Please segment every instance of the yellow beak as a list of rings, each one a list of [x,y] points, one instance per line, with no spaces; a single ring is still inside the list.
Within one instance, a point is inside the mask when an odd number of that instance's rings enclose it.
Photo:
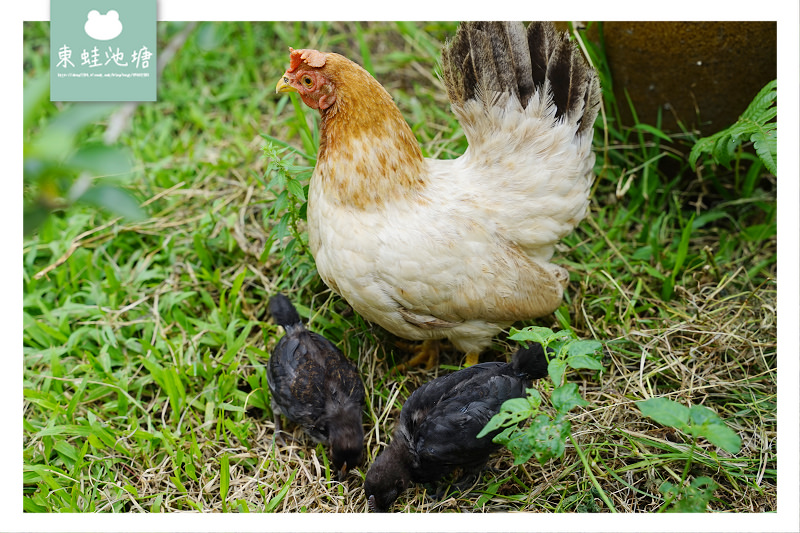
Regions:
[[[284,74],[281,78],[277,84],[276,89],[276,93],[297,92],[297,90],[290,84],[288,79]]]

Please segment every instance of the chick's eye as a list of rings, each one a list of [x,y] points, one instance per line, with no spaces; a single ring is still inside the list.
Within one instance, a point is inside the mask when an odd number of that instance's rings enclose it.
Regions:
[[[305,86],[310,88],[313,84],[313,80],[308,76],[303,76],[301,79],[302,84]]]

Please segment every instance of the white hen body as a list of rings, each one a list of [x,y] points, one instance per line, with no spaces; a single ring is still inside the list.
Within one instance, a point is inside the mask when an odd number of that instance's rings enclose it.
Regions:
[[[554,122],[555,109],[545,91],[537,91],[524,111],[515,96],[504,94],[489,107],[472,100],[462,108],[453,107],[469,141],[469,148],[458,160],[425,160],[425,187],[413,195],[356,209],[318,185],[328,174],[353,172],[352,160],[331,160],[317,166],[310,185],[308,215],[310,246],[318,271],[325,283],[347,300],[358,314],[403,338],[417,340],[447,338],[461,351],[478,353],[488,345],[495,334],[516,321],[549,314],[559,305],[567,278],[566,271],[550,262],[557,241],[572,230],[587,212],[595,158],[591,150],[591,133],[578,135],[575,120],[567,114]]]

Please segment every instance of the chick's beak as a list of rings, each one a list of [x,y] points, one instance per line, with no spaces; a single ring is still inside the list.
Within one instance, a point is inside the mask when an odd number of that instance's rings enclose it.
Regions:
[[[277,84],[276,89],[276,93],[297,92],[297,91],[289,82],[289,78],[285,75],[283,75]]]
[[[344,481],[347,475],[348,470],[348,466],[345,462],[336,474],[337,478],[337,480],[342,481]]]

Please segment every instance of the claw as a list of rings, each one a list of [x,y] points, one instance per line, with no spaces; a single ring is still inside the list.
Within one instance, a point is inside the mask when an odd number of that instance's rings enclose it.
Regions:
[[[417,354],[404,363],[397,365],[391,372],[401,372],[413,367],[424,365],[426,370],[430,370],[438,364],[439,354],[439,341],[430,339],[424,341],[418,345],[405,346]],[[397,343],[402,346],[404,343]]]

